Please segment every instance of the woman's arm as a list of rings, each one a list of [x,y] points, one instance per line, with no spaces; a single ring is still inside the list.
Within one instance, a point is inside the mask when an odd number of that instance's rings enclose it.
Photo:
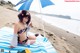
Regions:
[[[14,26],[14,34],[16,34],[16,36],[19,29],[19,27],[17,23],[15,23]]]
[[[29,26],[32,27],[33,27],[32,22],[30,22]]]
[[[18,43],[17,39],[18,39],[17,31],[18,33],[18,25],[16,23],[14,26],[14,32],[13,37],[11,41],[11,46],[9,47],[13,48],[17,46]]]

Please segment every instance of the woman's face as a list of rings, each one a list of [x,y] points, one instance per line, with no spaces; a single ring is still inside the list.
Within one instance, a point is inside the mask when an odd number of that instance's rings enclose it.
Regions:
[[[28,21],[28,17],[24,17],[23,19],[24,20],[22,21],[26,23]]]

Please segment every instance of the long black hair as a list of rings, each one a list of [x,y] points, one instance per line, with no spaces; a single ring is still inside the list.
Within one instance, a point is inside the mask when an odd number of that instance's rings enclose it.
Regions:
[[[27,26],[29,24],[31,20],[31,16],[30,13],[25,10],[22,10],[20,14],[18,14],[19,21],[22,22],[24,17],[28,17],[28,21],[26,22]],[[28,14],[27,15],[27,13],[28,13]]]

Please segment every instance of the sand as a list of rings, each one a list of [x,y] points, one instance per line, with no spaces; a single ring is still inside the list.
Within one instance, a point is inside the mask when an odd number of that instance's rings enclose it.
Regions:
[[[32,32],[44,34],[43,32],[45,32],[45,35],[49,40],[52,44],[54,48],[55,48],[58,53],[80,53],[79,49],[80,51],[80,44],[79,46],[80,42],[80,36],[76,35],[64,30],[49,24],[49,23],[44,22],[44,26],[45,30],[43,31],[42,27],[43,29],[42,20],[41,19],[36,17],[35,14],[36,13],[30,12],[31,14],[33,26],[30,31]],[[18,20],[17,15],[19,12],[8,9],[4,7],[0,6],[0,28],[5,27],[3,26],[13,27],[15,22],[19,21]]]

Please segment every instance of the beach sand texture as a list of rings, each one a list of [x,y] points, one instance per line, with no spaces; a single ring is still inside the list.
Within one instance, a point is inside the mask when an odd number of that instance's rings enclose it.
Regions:
[[[77,35],[73,34],[69,32],[59,28],[51,25],[48,23],[44,22],[44,26],[45,30],[44,29],[46,37],[48,38],[51,43],[52,43],[53,47],[55,47],[55,49],[56,49],[58,53],[80,53],[80,37]],[[12,27],[14,26],[14,23],[18,21],[18,17],[17,16],[19,12],[8,9],[7,9],[4,7],[0,6],[0,28],[5,26]],[[43,34],[42,24],[42,20],[41,19],[36,17],[35,14],[36,13],[30,12],[31,14],[33,26],[30,31],[32,32],[39,33]]]

